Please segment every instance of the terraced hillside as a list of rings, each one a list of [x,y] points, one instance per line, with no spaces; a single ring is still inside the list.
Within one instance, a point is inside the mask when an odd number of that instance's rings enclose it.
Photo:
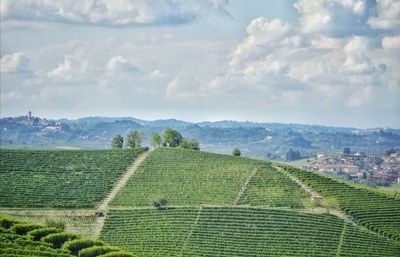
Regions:
[[[101,150],[79,151],[44,151],[22,150],[2,150],[0,152],[0,207],[37,208],[49,207],[52,208],[86,208],[95,207],[108,193],[121,175],[125,173],[127,168],[133,161],[145,149],[125,150]]]
[[[333,198],[337,200],[342,210],[352,217],[355,222],[387,237],[391,238],[400,242],[400,200],[379,194],[370,190],[366,187],[362,188],[358,188],[349,184],[349,183],[324,176],[292,167],[284,167],[293,175],[297,177],[325,197]]]
[[[102,240],[143,257],[152,256],[296,256],[360,256],[371,257],[375,256],[396,257],[400,252],[400,244],[361,228],[345,222],[335,216],[306,214],[288,210],[279,210],[256,208],[222,207],[192,208],[188,207],[164,210],[140,209],[111,210],[107,217],[106,223],[101,236]]]
[[[154,200],[163,197],[173,206],[197,206],[201,204],[224,205],[244,204],[274,206],[302,206],[302,198],[307,196],[301,189],[287,177],[271,168],[268,163],[251,159],[183,149],[159,148],[150,154],[140,167],[130,179],[126,185],[111,203],[112,206],[151,206]]]
[[[58,228],[52,227],[46,227],[30,223],[16,219],[10,216],[0,215],[0,256],[17,257],[21,256],[65,257],[79,256],[84,257],[98,256],[103,257],[134,257],[134,255],[121,251],[119,248],[107,245],[103,241],[81,238],[78,234],[67,233]]]

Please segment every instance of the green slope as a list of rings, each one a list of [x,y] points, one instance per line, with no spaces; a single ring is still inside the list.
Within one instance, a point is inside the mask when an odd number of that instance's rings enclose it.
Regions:
[[[286,176],[270,168],[268,163],[250,159],[183,149],[159,148],[151,153],[112,202],[111,206],[151,206],[154,200],[162,197],[167,199],[170,206],[197,206],[201,204],[222,205],[232,205],[237,203],[244,204],[278,206],[289,206],[294,205],[301,206],[301,199],[304,195],[299,187],[291,182]],[[243,199],[237,199],[240,190],[244,191]],[[246,188],[246,181],[251,181]],[[252,177],[255,170],[257,174]],[[261,185],[267,183],[265,187]],[[291,197],[296,194],[296,198]]]
[[[400,253],[400,244],[354,226],[330,215],[318,215],[299,213],[295,211],[273,210],[269,209],[232,207],[218,208],[196,208],[180,208],[167,210],[139,209],[111,210],[107,217],[106,224],[101,235],[101,239],[111,244],[116,245],[141,257],[172,256],[303,256],[364,256],[373,257],[377,256],[394,257]]]
[[[366,227],[371,230],[393,239],[400,241],[400,200],[384,195],[379,194],[374,190],[369,190],[367,186],[361,187],[357,187],[343,181],[336,179],[334,179],[311,172],[309,172],[293,167],[284,166],[291,174],[297,177],[310,186],[320,194],[325,197],[333,198],[337,200],[341,209],[351,216],[355,222]]]
[[[143,152],[143,149],[135,150],[101,150],[79,151],[46,151],[24,150],[0,150],[0,207],[37,208],[49,207],[54,208],[76,208],[95,207],[107,194],[121,175],[125,173],[127,168],[139,154]]]

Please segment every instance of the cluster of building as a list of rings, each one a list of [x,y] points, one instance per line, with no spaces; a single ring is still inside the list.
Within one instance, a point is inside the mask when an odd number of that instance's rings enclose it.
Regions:
[[[62,129],[62,124],[51,121],[45,118],[35,117],[33,116],[31,110],[30,112],[29,110],[28,115],[22,116],[13,119],[17,122],[17,123],[28,126],[37,127],[44,131],[61,131]]]
[[[370,155],[360,152],[354,152],[356,153],[336,156],[328,156],[322,153],[317,155],[314,159],[310,159],[308,164],[302,167],[307,170],[318,171],[329,174],[336,175],[345,175],[350,181],[359,182],[363,180],[376,183],[378,185],[389,185],[395,183],[400,183],[400,152],[394,152],[389,154],[379,155]]]

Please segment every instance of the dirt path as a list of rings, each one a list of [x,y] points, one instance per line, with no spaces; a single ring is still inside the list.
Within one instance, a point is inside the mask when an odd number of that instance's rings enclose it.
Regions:
[[[299,179],[292,175],[288,172],[285,172],[282,168],[277,166],[273,166],[274,168],[282,173],[288,177],[297,184],[301,187],[308,193],[312,196],[320,196],[320,195],[316,193],[313,189],[305,184]]]
[[[107,196],[101,203],[98,207],[97,210],[98,213],[102,213],[102,215],[97,217],[95,223],[94,228],[94,232],[95,238],[99,236],[104,225],[106,217],[106,213],[108,206],[113,199],[114,199],[117,194],[126,184],[129,179],[135,172],[140,165],[146,158],[150,152],[151,151],[147,151],[139,156],[127,170],[127,171],[119,180],[112,190]]]
[[[244,193],[248,185],[252,178],[256,175],[258,168],[254,168],[248,176],[246,180],[242,186],[235,199],[233,204],[236,205],[237,205],[240,199]]]

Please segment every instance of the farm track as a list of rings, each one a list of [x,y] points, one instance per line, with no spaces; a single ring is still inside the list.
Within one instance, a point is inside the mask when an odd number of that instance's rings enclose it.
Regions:
[[[151,151],[150,150],[146,152],[145,152],[139,156],[127,170],[127,172],[119,179],[117,183],[111,191],[98,207],[96,212],[104,214],[101,216],[99,215],[96,219],[94,227],[94,231],[93,233],[95,237],[101,236],[100,235],[101,231],[104,225],[106,217],[106,212],[110,203],[115,197],[121,189],[125,186],[127,182],[130,178],[135,172],[142,162],[144,161]]]
[[[277,166],[273,166],[274,168],[288,177],[297,184],[301,187],[308,193],[312,196],[320,196],[320,194],[319,194],[310,187],[305,184],[304,182],[292,175],[287,172],[285,172],[282,168]],[[340,210],[336,209],[331,209],[330,208],[329,213],[338,217],[349,223],[356,225],[350,217]],[[315,213],[316,209],[317,210],[321,208],[315,208],[310,210],[312,210],[312,211],[308,213]],[[307,211],[308,210],[304,211],[307,212]]]
[[[237,205],[240,199],[246,190],[248,185],[253,177],[256,175],[258,168],[254,168],[248,176],[240,189],[234,201],[233,205]]]

